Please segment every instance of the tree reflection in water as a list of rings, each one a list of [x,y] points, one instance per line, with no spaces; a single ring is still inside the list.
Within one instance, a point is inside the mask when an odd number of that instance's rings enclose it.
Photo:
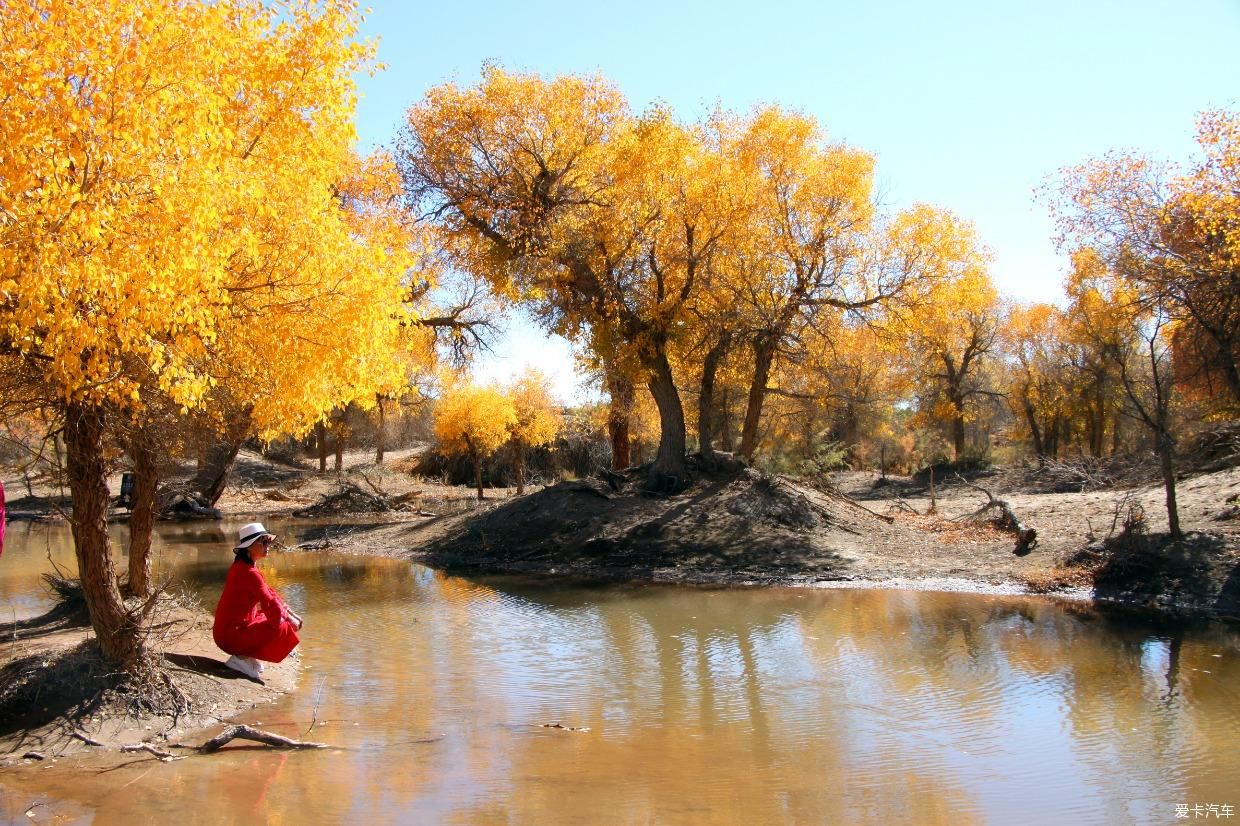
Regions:
[[[267,575],[307,617],[301,690],[247,717],[279,733],[301,736],[316,717],[315,736],[341,749],[282,757],[262,751],[240,751],[162,765],[138,782],[149,761],[95,776],[57,769],[9,772],[2,782],[81,804],[100,823],[124,820],[124,812],[164,810],[171,790],[179,801],[207,801],[227,810],[220,819],[312,820],[462,822],[571,820],[721,822],[904,820],[917,823],[1147,821],[1173,815],[1176,801],[1225,802],[1240,779],[1237,633],[1222,625],[1181,626],[1045,600],[909,592],[782,589],[706,589],[447,576],[404,561],[310,553],[272,556]],[[213,601],[227,548],[190,542],[163,537],[162,570],[195,583],[205,604]],[[6,554],[0,593],[24,597],[45,555],[42,549]],[[590,731],[541,728],[553,721]]]

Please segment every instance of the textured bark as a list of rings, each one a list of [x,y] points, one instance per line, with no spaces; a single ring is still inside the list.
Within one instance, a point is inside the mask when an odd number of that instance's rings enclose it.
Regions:
[[[647,484],[649,489],[659,492],[678,492],[688,486],[688,467],[686,453],[686,429],[683,408],[666,353],[660,348],[650,360],[651,377],[648,381],[648,386],[659,410],[661,431],[658,453],[649,473]]]
[[[757,339],[753,344],[754,356],[754,370],[749,391],[739,453],[747,462],[751,462],[758,443],[760,417],[766,394],[766,389],[774,356],[776,340],[772,337],[764,336]]]
[[[128,594],[137,597],[145,597],[150,595],[150,554],[156,510],[156,493],[159,481],[157,459],[152,439],[148,433],[138,430],[130,441],[130,454],[134,461],[134,483],[129,529]]]
[[[1046,449],[1041,429],[1038,423],[1036,413],[1032,405],[1027,396],[1022,398],[1022,406],[1030,432],[1034,454],[1040,461],[1046,457]]]
[[[306,749],[323,749],[328,748],[327,744],[295,740],[279,735],[245,725],[236,725],[228,728],[208,741],[198,748],[199,752],[205,754],[214,753],[233,740],[240,739],[261,743],[279,749],[301,750]]]
[[[1104,454],[1105,423],[1106,415],[1105,380],[1101,378],[1096,382],[1094,404],[1090,417],[1090,450],[1092,457],[1101,458]]]
[[[1224,359],[1219,361],[1225,382],[1231,394],[1233,401],[1240,403],[1240,371],[1234,359]]]
[[[338,475],[343,472],[343,455],[346,445],[347,439],[342,432],[338,431],[334,434],[334,472]]]
[[[1174,442],[1165,429],[1158,436],[1160,464],[1165,490],[1165,501],[1169,524],[1169,531],[1172,536],[1178,538],[1182,536],[1178,513],[1174,467]]]
[[[1053,458],[1057,458],[1059,453],[1060,435],[1062,429],[1062,422],[1060,417],[1057,415],[1051,419],[1046,431],[1044,438],[1044,446],[1046,451],[1046,455]]]
[[[948,392],[954,411],[951,422],[954,456],[956,461],[960,460],[965,450],[966,432],[964,414],[964,403],[963,394],[954,389]]]
[[[104,413],[99,408],[80,403],[70,403],[66,409],[65,426],[68,476],[73,505],[71,523],[79,574],[91,622],[103,656],[123,667],[133,666],[140,654],[140,639],[120,597],[110,550],[106,524],[108,497],[103,449]]]
[[[630,426],[632,408],[635,400],[635,389],[632,381],[610,365],[605,364],[607,388],[611,401],[608,417],[607,427],[612,449],[612,470],[623,470],[631,466],[632,460]]]
[[[715,465],[713,442],[714,435],[713,431],[715,407],[715,379],[719,366],[731,343],[731,333],[725,333],[708,352],[703,362],[703,370],[698,407],[698,419],[699,449],[703,462],[707,468],[713,469]]]
[[[720,400],[718,412],[720,441],[723,451],[731,453],[735,449],[730,400],[730,392],[726,387]]]

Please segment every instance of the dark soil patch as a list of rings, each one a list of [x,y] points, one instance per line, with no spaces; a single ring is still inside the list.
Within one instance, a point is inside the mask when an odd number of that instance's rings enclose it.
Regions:
[[[811,576],[818,579],[849,578],[852,565],[845,548],[888,527],[884,521],[839,496],[799,487],[786,480],[745,471],[701,475],[686,491],[667,497],[644,496],[635,473],[616,489],[602,481],[564,482],[446,526],[418,552],[429,565],[454,570],[541,571],[638,579],[670,571],[708,579],[720,574],[759,579]]]
[[[294,687],[297,668],[295,658],[267,668],[263,682],[251,680],[224,666],[225,655],[211,641],[211,617],[192,607],[170,607],[161,614],[162,632],[149,636],[147,653],[130,673],[122,673],[102,657],[89,625],[71,608],[62,604],[42,616],[6,626],[0,649],[0,764],[17,760],[29,751],[53,758],[92,749],[106,750],[141,741],[165,741],[191,731],[208,728],[259,702],[271,700]]]
[[[39,651],[15,658],[0,668],[0,739],[6,738],[21,730],[38,728],[58,719],[74,729],[85,719],[105,708],[115,711],[119,682],[103,660],[93,640],[83,640],[74,647],[62,652]]]
[[[1192,532],[1175,541],[1167,534],[1128,536],[1089,545],[1065,560],[1067,568],[1084,568],[1090,570],[1097,598],[1121,602],[1149,602],[1162,607],[1174,606],[1207,610],[1221,615],[1240,616],[1240,537]]]
[[[71,500],[69,496],[45,495],[28,495],[18,498],[10,498],[6,503],[6,514],[9,522],[26,521],[51,521],[66,518],[71,511]]]

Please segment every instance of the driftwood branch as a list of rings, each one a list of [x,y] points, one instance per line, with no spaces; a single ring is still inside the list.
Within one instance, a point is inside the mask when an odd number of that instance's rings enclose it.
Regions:
[[[966,486],[987,495],[988,502],[967,518],[976,519],[991,510],[997,510],[1000,515],[993,520],[1001,528],[1015,534],[1016,538],[1015,554],[1023,556],[1031,551],[1037,544],[1037,531],[1023,523],[1012,510],[1008,502],[997,498],[988,490],[969,482],[957,473],[957,479]]]
[[[882,520],[889,524],[894,523],[894,517],[889,515],[881,514],[863,505],[858,501],[832,486],[829,486],[822,490],[829,495],[839,499],[846,503]]]
[[[919,511],[901,497],[897,496],[893,501],[893,506],[898,510],[916,515],[920,515]]]
[[[295,740],[245,725],[237,725],[229,728],[212,738],[198,748],[199,752],[205,754],[214,753],[228,743],[235,739],[242,739],[257,742],[280,749],[319,749],[328,748],[328,744]]]
[[[146,752],[152,754],[162,762],[170,762],[176,760],[185,759],[184,756],[178,757],[157,748],[148,743],[140,743],[132,745],[123,745],[120,751],[129,753],[134,752]]]

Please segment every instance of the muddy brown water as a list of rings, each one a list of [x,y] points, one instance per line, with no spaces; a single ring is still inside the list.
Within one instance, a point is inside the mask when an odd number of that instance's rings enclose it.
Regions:
[[[1178,822],[1177,813],[1240,810],[1240,631],[1216,623],[1178,624],[1041,599],[899,591],[779,589],[703,589],[451,576],[402,560],[290,552],[263,563],[268,578],[306,618],[299,690],[242,718],[288,736],[304,736],[314,717],[320,722],[311,736],[335,747],[325,752],[284,753],[244,747],[163,765],[143,756],[121,766],[90,756],[0,770],[0,820],[13,823],[486,823],[490,822],[1052,824]],[[36,613],[49,604],[38,580],[50,557],[72,568],[71,540],[65,527],[17,524],[0,563],[0,621]],[[236,524],[161,526],[156,546],[158,571],[188,583],[211,606],[221,588]],[[290,536],[306,529],[293,523],[272,526]]]

